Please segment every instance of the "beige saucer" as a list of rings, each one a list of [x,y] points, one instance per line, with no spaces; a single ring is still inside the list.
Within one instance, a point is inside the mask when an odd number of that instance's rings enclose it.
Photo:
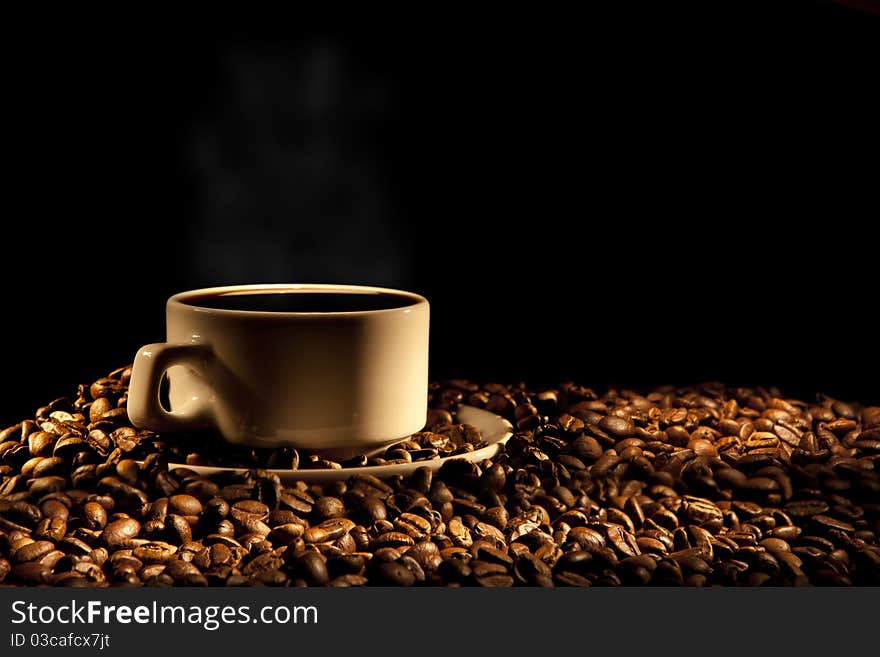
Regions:
[[[417,468],[425,466],[436,472],[445,462],[454,459],[464,459],[475,463],[493,457],[512,434],[512,425],[502,417],[484,410],[469,406],[461,405],[458,409],[458,422],[470,424],[478,428],[484,441],[490,444],[482,448],[459,455],[409,463],[334,469],[271,469],[267,471],[276,474],[284,484],[300,480],[310,483],[322,483],[346,479],[357,474],[369,474],[380,478],[398,475],[406,476],[412,474]],[[186,468],[199,474],[208,476],[223,473],[246,473],[247,468],[188,465],[179,463],[169,463],[169,469]]]

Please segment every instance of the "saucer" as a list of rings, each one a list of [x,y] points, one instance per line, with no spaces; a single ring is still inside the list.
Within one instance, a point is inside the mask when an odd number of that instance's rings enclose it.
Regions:
[[[505,419],[498,415],[472,406],[460,405],[457,410],[457,422],[473,425],[479,430],[482,438],[488,445],[470,452],[444,457],[407,463],[331,469],[269,469],[268,472],[278,475],[282,483],[301,481],[309,483],[323,483],[347,479],[356,474],[369,475],[381,478],[399,475],[408,476],[421,467],[426,467],[433,471],[437,471],[448,461],[456,459],[464,459],[471,462],[476,462],[493,457],[512,434],[512,425]],[[245,473],[249,468],[192,465],[181,463],[169,463],[169,469],[185,468],[205,477],[225,473]],[[382,451],[388,448],[384,445]]]

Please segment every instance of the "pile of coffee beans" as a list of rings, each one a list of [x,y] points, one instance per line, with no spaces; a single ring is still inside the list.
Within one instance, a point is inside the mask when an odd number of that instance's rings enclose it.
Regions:
[[[223,585],[323,586],[398,585],[505,586],[732,585],[880,585],[880,410],[822,397],[813,403],[787,398],[775,389],[729,388],[717,383],[686,389],[660,388],[644,394],[615,388],[600,393],[571,383],[545,389],[454,381],[431,385],[428,427],[399,450],[380,457],[386,461],[429,459],[482,444],[474,428],[456,424],[455,409],[462,402],[508,417],[517,431],[495,459],[474,463],[452,458],[436,473],[422,466],[409,478],[356,474],[345,481],[321,485],[284,485],[267,468],[294,465],[294,451],[236,453],[256,466],[245,473],[204,477],[185,467],[168,470],[168,461],[180,461],[182,439],[132,428],[125,410],[130,368],[122,368],[78,391],[77,397],[54,400],[30,418],[0,432],[0,583],[11,585],[122,586]],[[336,467],[317,456],[299,467]],[[203,453],[189,462],[205,462]]]

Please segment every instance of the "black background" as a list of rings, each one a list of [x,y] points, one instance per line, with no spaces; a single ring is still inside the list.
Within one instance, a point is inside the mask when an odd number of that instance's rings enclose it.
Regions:
[[[417,290],[432,301],[432,377],[637,384],[722,379],[737,383],[779,385],[790,394],[826,393],[878,402],[878,105],[875,97],[880,17],[820,1],[782,6],[639,7],[578,13],[455,15],[401,13],[323,22],[276,20],[231,29],[181,21],[172,28],[121,21],[113,31],[95,27],[21,30],[4,44],[7,190],[2,268],[5,292],[2,422],[13,422],[43,403],[131,359],[138,346],[164,337],[164,300],[173,292],[203,285],[276,281],[380,284]]]

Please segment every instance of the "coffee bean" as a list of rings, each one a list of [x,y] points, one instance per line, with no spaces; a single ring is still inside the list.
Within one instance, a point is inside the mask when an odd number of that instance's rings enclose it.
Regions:
[[[160,542],[151,542],[134,548],[133,552],[133,556],[145,563],[152,564],[166,563],[172,559],[177,551],[176,547],[168,543]]]
[[[317,586],[324,586],[328,584],[329,578],[325,558],[317,552],[311,551],[306,551],[295,560],[294,573],[303,577],[309,584]]]
[[[224,519],[218,523],[214,531],[214,535],[224,537],[233,537],[235,534],[235,528],[231,521]]]
[[[436,569],[438,573],[444,581],[447,581],[459,583],[467,581],[471,577],[472,573],[470,568],[464,560],[456,558],[444,558]]]
[[[19,548],[13,552],[13,562],[19,564],[37,560],[44,556],[55,548],[54,544],[50,541],[41,540],[28,543]]]
[[[514,571],[517,580],[525,584],[541,586],[552,586],[551,571],[547,565],[529,553],[525,553],[518,556],[515,562]]]
[[[627,556],[634,556],[640,554],[640,550],[635,537],[619,525],[611,524],[606,527],[606,535],[609,543],[620,553]]]
[[[829,505],[825,502],[821,500],[802,500],[790,502],[784,506],[785,512],[794,518],[806,518],[817,515],[826,513],[829,509]]]
[[[580,436],[573,441],[572,446],[575,450],[578,456],[588,462],[593,462],[599,459],[603,453],[603,449],[597,440],[591,436]]]
[[[439,556],[439,550],[436,544],[429,540],[417,543],[408,549],[405,553],[414,559],[421,565],[423,569],[429,569],[429,565],[434,563],[434,557]]]
[[[65,536],[67,529],[67,521],[62,517],[45,517],[37,525],[33,533],[34,537],[44,539],[55,542],[59,541]]]
[[[841,521],[829,516],[819,514],[811,517],[811,520],[824,530],[838,530],[844,532],[852,532],[856,530],[851,524]]]
[[[10,578],[23,584],[32,586],[47,583],[51,577],[52,571],[48,566],[41,564],[36,561],[29,561],[20,563],[12,567],[10,574]]]
[[[566,433],[575,435],[581,432],[585,428],[585,423],[581,420],[567,413],[562,413],[557,417],[556,421],[559,427]]]
[[[286,523],[277,526],[272,529],[268,536],[268,540],[277,545],[289,545],[297,539],[301,537],[305,531],[304,525],[299,523]]]
[[[330,496],[325,496],[317,499],[313,507],[313,513],[320,519],[325,519],[345,516],[346,511],[344,503],[338,498]]]
[[[335,587],[346,587],[363,586],[368,583],[368,578],[361,575],[345,574],[331,580],[328,584],[328,586]]]
[[[192,540],[192,530],[189,522],[183,516],[179,516],[175,514],[168,514],[164,521],[164,537],[170,542],[176,545],[184,545]]]
[[[58,438],[56,434],[43,431],[32,432],[28,437],[28,444],[29,450],[32,456],[46,457],[51,455],[55,444]]]
[[[514,586],[514,579],[512,576],[505,574],[493,574],[476,578],[480,586],[491,588],[505,588]]]
[[[612,415],[606,415],[599,423],[599,428],[606,432],[619,438],[624,438],[632,435],[634,430],[633,423],[624,418]]]
[[[641,536],[636,539],[637,546],[639,547],[640,552],[648,552],[658,554],[665,554],[667,550],[666,546],[659,540],[646,536]]]
[[[612,453],[613,454],[605,454],[597,460],[595,464],[590,469],[591,476],[598,478],[602,478],[609,474],[614,467],[618,465],[621,461],[620,457]]]
[[[170,497],[168,503],[168,508],[170,513],[174,513],[183,516],[192,516],[199,515],[203,509],[202,503],[194,496],[186,494],[178,494]]]
[[[66,484],[65,478],[61,476],[49,476],[45,474],[53,469],[61,469],[64,465],[63,460],[53,458],[42,459],[41,465],[44,463],[51,464],[52,468],[40,468],[41,474],[32,479],[29,484],[29,492],[33,498],[38,498],[51,493],[63,490]]]
[[[249,577],[256,576],[262,573],[278,570],[283,564],[283,559],[272,552],[266,552],[256,556],[247,563],[242,570],[242,574]]]
[[[15,501],[0,507],[0,515],[7,520],[28,527],[33,527],[42,517],[42,513],[39,507],[24,501]]]
[[[115,477],[104,477],[99,481],[98,486],[99,490],[111,496],[115,502],[117,508],[129,511],[138,512],[150,502],[145,492],[134,486],[128,484]]]
[[[40,508],[44,518],[57,518],[66,522],[70,514],[67,504],[67,499],[63,502],[58,499],[53,499],[49,498],[42,502]]]
[[[318,525],[306,529],[303,534],[303,538],[306,543],[320,543],[337,539],[351,530],[354,526],[353,522],[344,518],[332,518],[324,521]]]
[[[394,547],[392,548],[407,547],[413,545],[414,541],[411,537],[403,533],[391,531],[379,535],[373,540],[372,545],[374,549],[377,549],[385,547]]]
[[[708,523],[717,524],[722,522],[722,515],[718,507],[708,500],[701,498],[690,496],[685,496],[682,501],[682,509],[687,519],[697,525],[710,524]]]
[[[592,582],[587,578],[579,574],[567,571],[555,572],[554,579],[555,583],[560,586],[585,587],[591,586]]]
[[[405,566],[414,576],[417,583],[422,583],[426,581],[427,576],[424,570],[413,558],[403,554],[398,561],[398,563]]]
[[[107,523],[107,513],[103,506],[95,502],[88,502],[83,507],[82,518],[84,525],[90,529],[103,529]]]
[[[687,446],[691,439],[690,433],[688,431],[685,427],[676,425],[666,428],[664,433],[666,441],[673,445],[681,447]]]
[[[381,563],[375,570],[379,584],[402,586],[412,586],[415,582],[415,576],[410,570],[400,563],[394,562],[389,563]]]
[[[715,446],[710,440],[692,437],[686,447],[699,456],[708,456],[712,457],[717,456],[717,452]]]
[[[141,526],[134,518],[123,518],[112,522],[105,527],[101,534],[100,539],[111,548],[119,547],[130,539],[136,537],[140,531]]]
[[[411,513],[403,512],[393,523],[396,529],[414,539],[419,539],[431,532],[431,522],[421,516]]]
[[[774,478],[757,476],[748,478],[742,487],[747,490],[759,492],[771,492],[779,489],[779,484]]]
[[[228,516],[230,507],[227,501],[219,497],[215,496],[207,500],[203,506],[202,511],[202,515],[205,520],[211,522],[218,522]]]
[[[485,562],[473,558],[469,563],[473,574],[478,580],[481,578],[496,575],[507,575],[507,569],[502,564]]]

